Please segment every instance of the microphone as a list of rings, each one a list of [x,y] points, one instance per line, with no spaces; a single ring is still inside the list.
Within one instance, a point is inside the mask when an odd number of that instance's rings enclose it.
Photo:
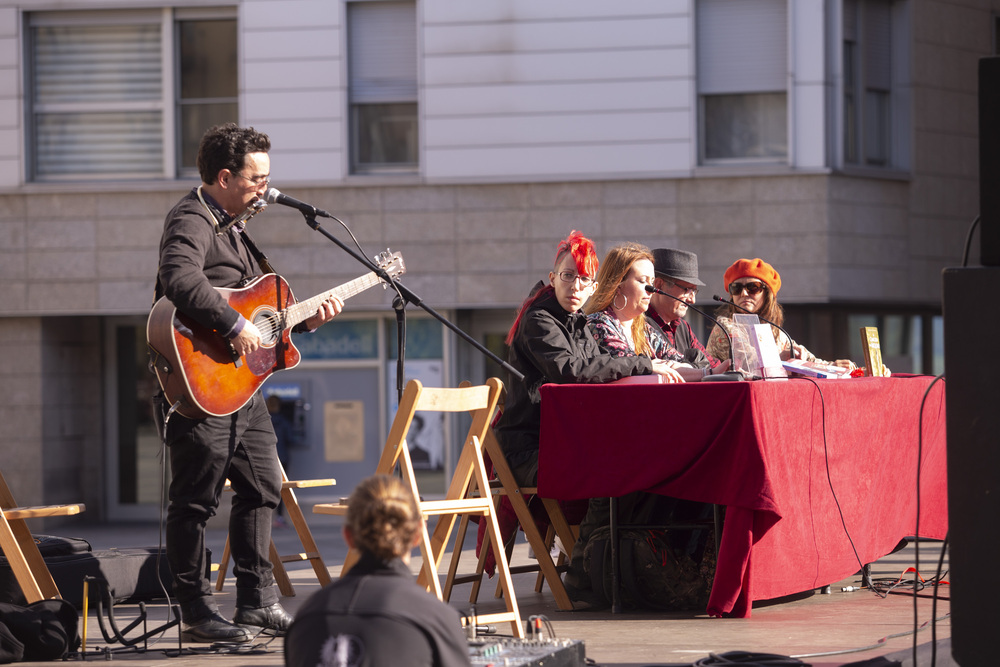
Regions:
[[[728,331],[721,325],[715,317],[677,297],[656,288],[652,285],[645,285],[645,292],[652,294],[659,294],[683,303],[690,308],[699,313],[716,324],[727,338],[730,350],[730,363],[733,369],[724,373],[714,374],[710,374],[704,377],[701,381],[741,381],[745,379],[743,374],[739,371],[735,369],[735,364],[734,347],[732,337]]]
[[[724,299],[717,295],[713,295],[713,300],[732,306],[749,314],[756,315],[761,322],[768,324],[776,328],[787,337],[790,343],[790,355],[792,359],[797,358],[795,350],[796,343],[788,333],[787,331],[775,323],[737,304],[733,301]]]
[[[267,190],[265,194],[265,200],[270,204],[276,203],[293,208],[297,209],[307,216],[317,217],[334,218],[330,213],[282,193],[277,189],[272,187]]]

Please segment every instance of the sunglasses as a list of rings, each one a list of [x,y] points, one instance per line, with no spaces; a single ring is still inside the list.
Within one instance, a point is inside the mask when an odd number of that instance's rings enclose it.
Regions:
[[[740,295],[745,290],[751,297],[767,290],[767,286],[763,283],[758,282],[742,283],[733,282],[728,286],[728,291],[731,295],[736,296]]]

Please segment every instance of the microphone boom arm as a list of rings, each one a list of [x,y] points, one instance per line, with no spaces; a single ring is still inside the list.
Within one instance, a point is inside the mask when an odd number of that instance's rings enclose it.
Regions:
[[[776,328],[788,339],[790,346],[790,356],[792,359],[796,358],[796,353],[795,348],[797,344],[784,328],[773,322],[743,307],[731,300],[727,300],[722,298],[717,295],[713,295],[713,300],[732,306],[748,314],[756,315],[759,320]]]
[[[645,289],[649,294],[656,293],[668,297],[684,304],[711,321],[720,329],[727,338],[729,345],[731,370],[727,372],[716,375],[705,376],[723,379],[723,376],[729,376],[725,379],[744,379],[742,372],[738,371],[735,366],[736,362],[734,351],[734,346],[732,336],[718,320],[704,311],[693,305],[677,297],[656,288],[651,285],[646,285]]]
[[[421,298],[399,281],[393,278],[366,257],[356,252],[327,230],[316,220],[316,216],[328,217],[344,225],[338,218],[326,212],[308,205],[302,206],[291,204],[292,208],[297,208],[303,215],[308,226],[339,247],[364,266],[373,271],[396,291],[400,301],[398,313],[402,313],[407,303],[418,306],[454,333],[507,371],[518,380],[524,381],[524,375],[506,361],[500,358],[478,341],[431,307],[425,304]],[[281,193],[272,187],[267,194],[267,199],[279,203],[287,203],[278,198]],[[402,392],[403,373],[399,371],[397,380],[400,397]],[[402,363],[403,356],[401,351],[399,359]]]

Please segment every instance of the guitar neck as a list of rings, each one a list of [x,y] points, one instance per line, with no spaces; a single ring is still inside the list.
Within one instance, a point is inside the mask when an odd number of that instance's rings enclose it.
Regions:
[[[349,298],[381,283],[379,276],[374,271],[358,278],[343,284],[330,290],[289,306],[283,311],[284,317],[284,328],[289,329],[304,321],[316,313],[320,305],[332,296],[338,296],[343,302]]]

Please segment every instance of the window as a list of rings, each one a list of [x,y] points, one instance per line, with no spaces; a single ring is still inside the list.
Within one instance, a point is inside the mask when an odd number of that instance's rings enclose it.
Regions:
[[[776,162],[787,157],[787,13],[785,0],[699,0],[697,6],[697,63],[698,71],[700,158],[702,163],[739,162]]]
[[[236,20],[210,12],[179,10],[175,12],[86,12],[29,14],[27,38],[28,132],[29,178],[36,181],[159,178],[195,173],[194,155],[202,133],[210,124],[237,119],[236,88]]]
[[[381,173],[399,171],[414,171],[418,164],[416,9],[414,2],[354,2],[347,5],[348,36],[351,173]]]
[[[891,166],[892,160],[891,132],[892,116],[892,16],[890,0],[844,0],[843,8],[844,128],[844,162],[848,164],[881,167]]]
[[[236,23],[234,19],[202,19],[180,15],[176,22],[176,29],[179,81],[177,89],[177,117],[179,166],[182,175],[197,175],[196,160],[201,137],[209,127],[227,122],[238,122],[237,42]]]

